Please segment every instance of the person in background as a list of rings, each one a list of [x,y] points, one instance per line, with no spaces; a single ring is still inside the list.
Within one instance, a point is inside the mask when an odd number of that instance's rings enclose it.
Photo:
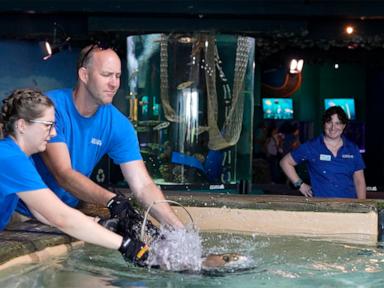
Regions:
[[[323,134],[313,139],[302,144],[296,149],[289,153],[281,160],[280,164],[283,170],[294,186],[306,197],[329,197],[366,199],[366,186],[364,174],[365,165],[358,148],[356,145],[343,136],[343,131],[348,123],[348,119],[346,114],[342,108],[338,106],[334,106],[327,109],[322,118]],[[295,169],[295,165],[304,161],[307,163],[311,184],[304,183],[299,177]]]
[[[300,132],[299,125],[297,122],[291,121],[284,121],[280,127],[279,131],[284,135],[283,140],[284,138],[282,145],[282,158],[287,154],[293,150],[299,147],[300,143],[301,145],[300,138]],[[303,173],[302,169],[304,165],[300,165],[295,168],[298,173],[301,177]],[[286,186],[291,186],[290,184],[290,180],[286,177],[284,182],[288,185]]]
[[[301,143],[300,142],[300,133],[299,124],[295,122],[286,122],[280,129],[280,130],[284,135],[284,140],[282,144],[282,147],[283,155],[285,155],[295,149],[299,147]]]
[[[56,135],[54,103],[38,91],[30,89],[15,90],[9,97],[3,100],[0,118],[1,125],[5,138],[0,140],[0,230],[4,229],[10,220],[19,199],[22,199],[34,216],[43,223],[53,226],[74,237],[81,240],[108,248],[120,251],[125,259],[137,264],[143,263],[148,255],[148,248],[146,244],[132,237],[127,233],[123,236],[113,233],[97,223],[94,219],[85,215],[79,211],[66,205],[50,190],[41,178],[34,165],[31,155],[45,150],[50,139]]]
[[[254,134],[253,156],[253,158],[260,158],[264,159],[266,157],[265,148],[266,136],[267,132],[267,128],[264,121],[262,121],[258,126]]]
[[[282,149],[283,138],[281,133],[279,133],[278,128],[272,123],[267,129],[265,145],[266,157],[270,167],[271,179],[273,183],[278,183],[282,182],[282,173],[279,164],[280,158],[281,160],[283,150]]]
[[[141,156],[137,137],[132,124],[121,112],[112,105],[112,101],[120,86],[121,66],[120,58],[112,48],[103,46],[99,43],[83,48],[80,54],[77,67],[78,79],[77,86],[73,89],[62,89],[49,91],[45,94],[54,102],[56,109],[57,135],[50,140],[45,151],[35,156],[34,160],[39,173],[50,189],[54,191],[59,198],[71,207],[77,207],[79,200],[108,207],[111,217],[123,220],[128,217],[132,209],[128,199],[118,195],[100,186],[89,178],[96,164],[106,154],[120,167],[123,175],[134,195],[144,206],[149,207],[155,201],[163,203],[154,206],[151,213],[160,223],[182,229],[182,224],[176,216],[168,203],[164,202],[164,196],[161,190],[157,187],[148,173]],[[21,201],[16,211],[28,216],[30,212]]]

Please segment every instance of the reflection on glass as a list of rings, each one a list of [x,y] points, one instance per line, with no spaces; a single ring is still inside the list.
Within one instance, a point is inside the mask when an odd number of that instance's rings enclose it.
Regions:
[[[141,145],[141,151],[149,171],[157,184],[196,184],[203,185],[237,183],[237,163],[239,141],[244,125],[250,125],[252,119],[244,117],[244,97],[253,97],[253,74],[254,42],[252,38],[229,35],[217,35],[205,33],[167,35],[163,34],[135,35],[127,37],[127,51],[128,79],[130,91],[128,98],[130,105],[129,115],[136,127]]]

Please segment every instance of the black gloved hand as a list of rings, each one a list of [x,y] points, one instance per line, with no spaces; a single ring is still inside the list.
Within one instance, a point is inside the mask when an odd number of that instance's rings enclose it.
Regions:
[[[121,233],[118,233],[119,227],[119,219],[117,218],[112,218],[108,219],[101,219],[97,222],[101,225],[111,231],[119,234]]]
[[[132,206],[129,202],[129,200],[120,196],[115,196],[108,202],[107,206],[110,212],[112,220],[114,218],[119,219],[118,225],[115,232],[123,236],[128,233],[134,238],[139,239],[141,232],[141,228],[143,224],[144,218],[139,211],[132,207]],[[146,226],[146,233],[153,238],[159,237],[159,229],[148,220],[147,219]]]
[[[123,256],[125,260],[131,262],[135,265],[142,266],[147,266],[145,262],[148,257],[149,249],[149,247],[144,243],[139,240],[138,240],[127,236],[123,238],[123,241],[119,249],[119,251]]]
[[[141,230],[143,223],[143,218],[140,214],[136,214],[138,215],[134,217],[129,217],[129,216],[123,219],[120,219],[119,222],[118,229],[116,233],[123,233],[120,235],[123,235],[127,233],[129,233],[135,238],[140,239],[141,235]],[[147,219],[145,233],[146,234],[148,235],[153,239],[157,238],[160,234],[159,229],[148,220]]]
[[[126,198],[116,195],[116,196],[109,200],[109,201],[106,206],[109,210],[111,218],[118,218],[120,219],[125,217],[127,213],[133,213],[129,211],[134,211],[134,209]]]

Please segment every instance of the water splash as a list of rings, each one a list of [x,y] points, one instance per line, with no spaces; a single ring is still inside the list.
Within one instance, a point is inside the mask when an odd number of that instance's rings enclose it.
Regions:
[[[164,270],[179,271],[200,271],[202,265],[201,261],[202,257],[202,248],[200,236],[197,231],[189,227],[185,229],[171,229],[162,226],[160,229],[161,236],[159,237],[151,243],[151,248],[147,262],[149,266],[157,266]]]

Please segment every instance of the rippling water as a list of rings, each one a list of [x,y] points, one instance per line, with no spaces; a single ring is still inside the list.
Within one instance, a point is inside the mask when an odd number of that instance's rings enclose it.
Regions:
[[[89,245],[81,249],[73,251],[68,257],[57,258],[45,264],[19,266],[0,272],[0,287],[4,288],[13,287],[83,287],[87,288],[110,287],[258,287],[384,287],[384,250],[380,248],[320,241],[291,237],[269,237],[229,234],[202,234],[202,254],[215,253],[227,253],[236,252],[251,259],[248,266],[236,266],[209,271],[205,270],[185,272],[175,272],[153,269],[134,267],[124,262],[119,253]]]

